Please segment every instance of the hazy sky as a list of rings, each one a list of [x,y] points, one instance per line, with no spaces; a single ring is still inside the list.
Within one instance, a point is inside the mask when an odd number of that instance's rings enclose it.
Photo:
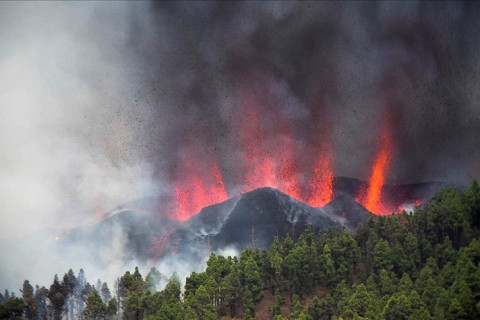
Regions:
[[[278,139],[288,127],[289,137],[300,150],[296,155],[305,166],[311,161],[311,149],[326,143],[333,149],[335,175],[368,178],[383,114],[388,113],[395,120],[390,132],[396,148],[388,181],[399,183],[440,180],[464,184],[479,176],[480,162],[480,32],[479,7],[476,3],[364,2],[210,2],[138,3],[126,2],[1,2],[0,7],[0,138],[0,236],[7,237],[26,234],[43,227],[71,227],[96,218],[94,214],[142,196],[168,191],[182,156],[193,148],[198,158],[214,152],[229,190],[234,190],[238,182],[237,168],[243,165],[237,140],[239,118],[245,117],[244,97],[260,116],[265,134],[258,144],[267,151],[282,146]]]

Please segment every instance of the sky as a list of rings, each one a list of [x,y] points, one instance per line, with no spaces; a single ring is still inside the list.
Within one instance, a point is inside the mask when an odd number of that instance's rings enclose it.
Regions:
[[[168,193],[182,176],[182,163],[200,172],[214,159],[221,170],[229,196],[241,191],[242,173],[250,168],[245,162],[245,121],[261,128],[252,142],[267,154],[275,154],[289,140],[298,163],[293,175],[304,176],[318,149],[332,157],[334,175],[368,179],[381,128],[387,123],[394,150],[387,179],[388,183],[409,183],[425,181],[444,181],[463,185],[480,176],[480,25],[478,4],[457,2],[133,2],[1,2],[0,10],[0,238],[22,237],[44,228],[70,228],[99,219],[103,213],[121,204],[144,196]]]

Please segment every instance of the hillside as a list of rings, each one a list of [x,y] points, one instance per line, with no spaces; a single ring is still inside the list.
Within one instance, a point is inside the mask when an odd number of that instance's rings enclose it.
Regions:
[[[355,200],[355,195],[367,185],[364,181],[343,177],[335,177],[333,186],[334,192],[334,199],[322,208],[313,208],[273,188],[260,188],[233,197],[223,202],[206,207],[186,221],[173,220],[169,214],[171,210],[168,197],[155,197],[139,199],[125,204],[106,214],[106,219],[64,232],[60,236],[59,248],[66,257],[71,254],[75,255],[78,247],[87,252],[91,258],[105,264],[111,263],[120,258],[124,261],[136,260],[142,263],[153,260],[158,261],[173,255],[187,257],[190,261],[193,256],[199,261],[204,260],[209,250],[220,250],[224,248],[240,251],[249,246],[269,248],[275,235],[283,239],[288,232],[295,239],[308,223],[315,233],[335,225],[346,228],[350,233],[361,223],[367,221],[371,213]],[[417,201],[428,201],[445,183],[422,183],[405,185],[385,186],[385,196],[396,206]],[[123,238],[121,254],[109,257],[108,252],[114,251],[118,244],[115,239]]]
[[[56,319],[67,311],[68,301],[79,307],[71,310],[73,319],[81,315],[86,319],[133,319],[137,320],[196,319],[392,319],[478,319],[480,312],[480,187],[475,180],[470,187],[460,192],[455,189],[444,189],[422,208],[410,214],[372,218],[358,226],[353,235],[335,225],[326,231],[313,232],[310,224],[294,241],[288,232],[282,240],[275,236],[269,249],[247,248],[237,257],[225,257],[211,253],[204,271],[191,273],[186,279],[182,290],[181,280],[174,274],[162,290],[157,291],[167,279],[154,266],[144,279],[137,267],[133,273],[127,272],[119,278],[114,291],[110,292],[107,285],[100,282],[95,287],[86,282],[82,270],[77,278],[70,269],[61,280],[57,276],[50,288],[37,288],[33,299],[33,289],[28,280],[24,282],[22,299],[1,296],[0,319],[27,311],[48,312],[49,318]],[[275,191],[267,190],[276,199]]]

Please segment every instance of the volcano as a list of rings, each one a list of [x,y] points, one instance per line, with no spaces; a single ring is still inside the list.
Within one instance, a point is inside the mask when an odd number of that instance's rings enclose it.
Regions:
[[[290,196],[276,189],[268,187],[261,188],[229,198],[225,201],[205,207],[185,221],[172,219],[167,198],[145,198],[125,204],[107,214],[104,220],[66,232],[60,236],[61,242],[74,245],[81,243],[95,243],[94,257],[107,265],[106,252],[112,251],[111,247],[122,246],[120,257],[124,260],[154,261],[173,255],[203,258],[208,252],[231,248],[237,252],[247,247],[268,248],[276,235],[282,240],[288,232],[295,239],[309,224],[315,233],[333,226],[342,227],[351,232],[361,223],[369,219],[372,215],[365,207],[355,200],[355,196],[368,184],[364,181],[345,177],[334,177],[333,182],[333,200],[322,207],[313,207]],[[416,205],[427,200],[442,187],[449,186],[444,183],[421,183],[404,185],[388,185],[384,187],[383,197],[396,207],[408,207],[409,204]]]
[[[254,247],[265,248],[270,246],[275,235],[282,239],[288,232],[294,237],[305,229],[307,225],[311,225],[314,231],[325,230],[332,226],[342,227],[340,223],[332,219],[321,209],[311,207],[275,189],[268,188],[260,188],[237,197],[233,199],[230,210],[226,209],[224,204],[211,206],[204,209],[181,227],[186,232],[197,234],[216,223],[216,228],[203,234],[209,237],[208,241],[211,249],[215,250],[228,246],[240,250],[248,246]],[[212,221],[211,217],[223,217],[220,224],[218,218]]]
[[[201,258],[206,252],[219,250],[223,248],[230,248],[238,252],[247,247],[268,248],[276,235],[282,240],[288,232],[295,239],[309,224],[315,233],[333,226],[342,227],[342,223],[331,214],[327,214],[323,209],[311,207],[275,189],[267,187],[258,189],[237,196],[220,203],[206,207],[186,221],[170,220],[168,213],[148,212],[152,207],[151,202],[158,203],[158,199],[147,199],[124,205],[116,212],[109,214],[108,218],[94,224],[71,230],[61,235],[62,242],[71,244],[84,243],[97,243],[95,257],[101,260],[102,254],[114,246],[115,240],[121,237],[124,244],[122,256],[125,260],[138,259],[136,260],[160,259],[166,256],[177,255]]]

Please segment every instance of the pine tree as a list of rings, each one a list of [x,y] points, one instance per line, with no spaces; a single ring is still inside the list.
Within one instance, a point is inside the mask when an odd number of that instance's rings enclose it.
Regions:
[[[81,316],[85,305],[85,302],[87,298],[90,293],[86,294],[89,289],[85,290],[86,285],[87,283],[85,273],[83,269],[80,269],[78,274],[76,278],[76,282],[73,293],[74,297],[74,309],[75,313],[74,316],[78,318]]]
[[[63,315],[63,310],[64,304],[66,297],[64,285],[60,282],[57,275],[55,275],[53,284],[50,287],[48,294],[48,298],[50,301],[51,311],[53,320],[61,320]]]
[[[175,272],[170,279],[167,285],[163,291],[162,291],[164,296],[166,300],[170,300],[172,299],[180,301],[180,297],[181,291],[180,281],[177,274]]]
[[[48,316],[48,310],[47,303],[48,291],[46,288],[42,286],[41,289],[37,284],[35,292],[35,303],[36,301],[38,319],[41,320],[46,320]]]
[[[324,277],[324,280],[326,284],[328,289],[333,289],[337,283],[337,277],[335,269],[333,260],[331,255],[331,251],[329,245],[325,244],[323,249],[323,253],[321,254],[319,259],[321,264],[321,269],[323,273]]]
[[[278,315],[281,315],[281,306],[283,302],[279,289],[276,289],[275,296],[275,301],[273,309],[273,313],[272,318]]]
[[[194,297],[194,301],[193,306],[197,314],[199,319],[212,320],[217,319],[217,313],[215,308],[212,304],[208,293],[205,287],[202,284],[196,291]]]
[[[75,300],[74,293],[77,282],[76,278],[71,268],[69,271],[63,276],[63,280],[65,291],[65,295],[66,303],[65,301],[67,319],[69,319],[73,320],[74,318]]]
[[[159,285],[162,280],[166,280],[166,278],[156,267],[152,267],[147,275],[145,279],[147,290],[149,290],[153,293],[156,292]]]
[[[94,288],[93,292],[89,295],[87,299],[85,308],[83,312],[83,317],[87,320],[102,320],[106,318],[107,314],[107,306],[103,302],[100,296]]]
[[[23,289],[21,290],[22,294],[22,296],[25,306],[24,313],[24,317],[28,320],[30,320],[37,319],[38,315],[37,307],[35,299],[33,287],[31,285],[28,280],[25,280],[23,285]]]
[[[0,319],[22,320],[22,316],[24,312],[25,305],[22,299],[20,298],[11,297],[8,294],[9,298],[5,300],[4,301],[0,306]]]
[[[100,291],[102,299],[104,303],[108,303],[111,299],[112,298],[111,295],[110,291],[106,282],[104,282],[101,287],[101,291]]]
[[[243,306],[245,314],[245,318],[248,319],[254,319],[255,317],[255,305],[252,294],[248,287],[246,287],[245,292],[243,296]]]
[[[112,320],[117,313],[117,304],[115,299],[113,297],[108,303],[106,311],[107,315],[107,317]]]
[[[290,309],[291,311],[289,318],[290,320],[294,320],[299,318],[301,313],[305,312],[304,311],[304,309],[303,304],[298,296],[299,295],[294,294],[293,297]]]
[[[262,299],[261,290],[261,280],[260,276],[259,269],[253,257],[251,255],[246,262],[244,266],[244,270],[243,272],[245,276],[245,285],[249,290],[252,296],[254,303],[258,302]]]
[[[458,298],[453,298],[451,301],[445,318],[448,320],[456,320],[467,319],[471,319],[468,314],[464,309],[462,305],[457,299]]]

